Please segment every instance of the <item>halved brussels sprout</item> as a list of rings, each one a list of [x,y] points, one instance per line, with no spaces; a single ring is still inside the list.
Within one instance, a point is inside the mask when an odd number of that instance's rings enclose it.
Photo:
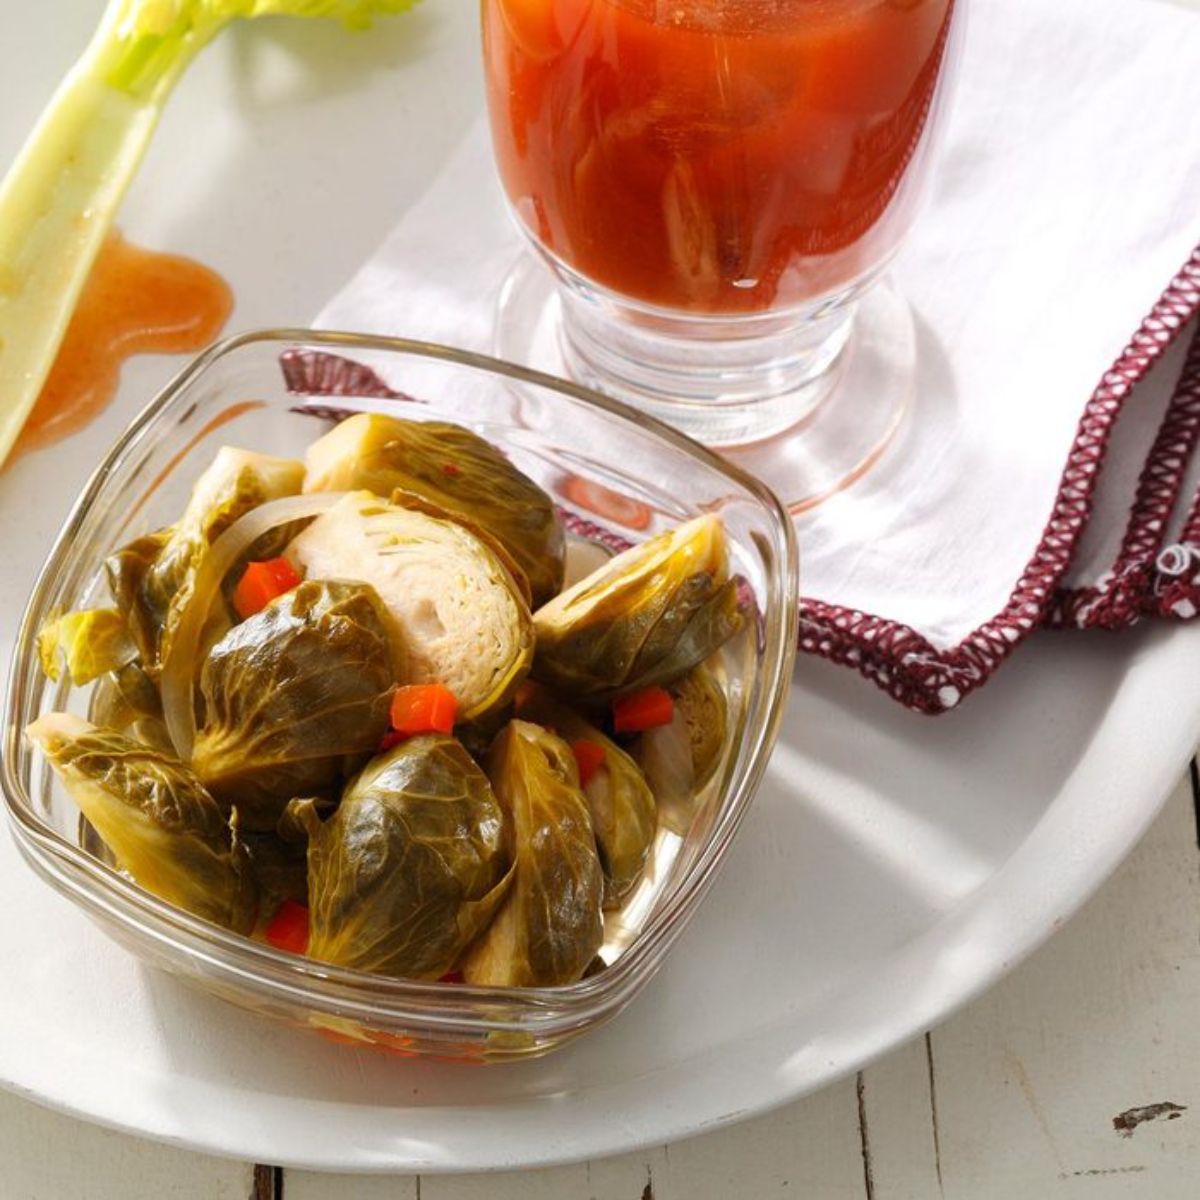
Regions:
[[[513,884],[493,922],[465,956],[460,967],[467,983],[492,986],[559,986],[577,981],[589,966],[603,941],[602,905],[604,882],[587,801],[581,791],[575,761],[567,743],[539,726],[515,719],[498,736],[489,754],[487,767],[493,788],[511,823],[515,860]]]
[[[735,581],[729,577],[724,529],[717,517],[705,515],[624,552],[535,612],[536,648],[533,675],[572,699],[599,700],[647,686],[670,683],[704,660],[742,626]]]
[[[106,564],[110,588],[138,648],[142,667],[150,678],[156,680],[169,650],[171,634],[190,595],[195,573],[210,544],[241,516],[266,501],[300,493],[304,468],[298,461],[286,460],[224,446],[206,471],[198,478],[184,513],[174,526],[142,537],[112,554]],[[285,529],[273,537],[272,544],[254,548],[250,557],[267,557],[282,548],[290,534]],[[228,625],[228,617],[215,606],[212,615],[213,629],[206,641],[214,641]]]
[[[138,651],[129,635],[125,622],[120,613],[112,608],[74,611],[52,617],[37,633],[36,644],[43,672],[53,681],[58,681],[64,666],[72,683],[82,687],[109,672],[118,670],[133,662],[138,657]]]
[[[388,707],[394,683],[388,617],[375,591],[365,583],[307,580],[234,628],[211,649],[200,675],[206,722],[196,736],[192,762],[199,777],[220,801],[237,806],[246,830],[273,830],[288,800],[334,786],[344,775],[349,759],[374,752],[389,726]]]
[[[549,496],[510,462],[497,448],[462,426],[439,422],[411,422],[375,413],[352,415],[311,446],[306,455],[305,492],[365,489],[387,499],[398,489],[420,495],[493,536],[504,545],[529,582],[534,606],[545,602],[561,589],[565,554],[564,534]]]
[[[358,579],[374,586],[398,630],[396,671],[399,683],[441,683],[456,695],[461,720],[474,721],[504,706],[528,672],[533,650],[532,620],[511,576],[489,548],[461,525],[387,503],[367,491],[348,495],[294,539],[287,553],[310,577]]]
[[[512,577],[527,605],[531,603],[531,591],[528,578],[502,542],[486,529],[463,515],[452,511],[416,493],[397,488],[389,498],[392,505],[421,512],[433,517],[453,522],[460,525],[474,535],[492,551]]]
[[[232,823],[190,769],[171,756],[110,730],[99,728],[71,714],[50,712],[31,724],[25,732],[41,749],[85,817],[122,867],[146,890],[198,916],[239,932],[248,932],[253,925],[257,899],[245,852]]]
[[[322,823],[308,802],[292,807],[309,829],[310,956],[323,961],[397,977],[436,979],[451,969],[463,951],[491,919],[511,882],[502,811],[483,772],[453,737],[428,735],[410,739],[372,760],[346,790],[334,816]]]
[[[657,810],[653,793],[635,760],[593,725],[556,700],[543,688],[532,684],[523,690],[518,707],[518,717],[552,729],[568,742],[587,741],[601,747],[605,758],[582,788],[589,805],[598,850],[605,877],[605,907],[615,907],[640,879],[657,828]]]
[[[702,664],[669,688],[676,704],[671,724],[644,732],[632,746],[631,752],[641,768],[655,798],[664,825],[678,834],[685,833],[693,815],[697,797],[719,764],[727,729],[727,705],[724,692],[712,672]]]

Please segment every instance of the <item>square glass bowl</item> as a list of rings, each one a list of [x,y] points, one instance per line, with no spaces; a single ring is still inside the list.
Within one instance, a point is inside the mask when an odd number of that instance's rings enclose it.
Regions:
[[[798,558],[791,521],[767,488],[692,441],[618,403],[561,380],[461,351],[400,340],[306,331],[274,331],[234,337],[199,357],[138,416],[100,464],[60,533],[28,600],[12,665],[4,716],[2,782],[11,827],[22,854],[39,874],[141,958],[244,1007],[345,1040],[401,1053],[488,1062],[540,1054],[614,1017],[653,976],[711,884],[760,780],[777,731],[794,661]],[[605,968],[570,987],[506,989],[389,979],[290,955],[202,921],[142,890],[99,854],[74,804],[21,731],[43,712],[65,709],[87,715],[90,690],[46,681],[39,668],[34,635],[52,611],[110,604],[101,567],[106,554],[136,537],[172,522],[183,509],[193,482],[224,443],[295,458],[341,414],[365,409],[462,423],[495,444],[554,497],[574,535],[574,557],[596,557],[588,542],[619,548],[703,512],[723,519],[748,615],[745,631],[721,653],[731,719],[718,771],[684,822],[660,828],[643,883],[606,923]]]

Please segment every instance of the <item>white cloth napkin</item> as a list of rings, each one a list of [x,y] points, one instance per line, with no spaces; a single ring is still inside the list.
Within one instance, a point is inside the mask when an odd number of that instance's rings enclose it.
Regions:
[[[1084,406],[1200,239],[1200,13],[1143,0],[966,0],[968,24],[961,72],[928,206],[894,268],[896,281],[915,307],[920,331],[920,375],[914,420],[877,469],[801,522],[805,595],[907,624],[940,649],[951,646],[1002,610],[1042,536]],[[522,247],[504,206],[482,117],[456,155],[374,255],[317,317],[316,325],[419,337],[491,351],[496,293]],[[1111,562],[1131,500],[1131,491],[1182,361],[1182,344],[1142,387],[1113,447],[1122,460],[1109,465],[1074,579],[1078,583]]]

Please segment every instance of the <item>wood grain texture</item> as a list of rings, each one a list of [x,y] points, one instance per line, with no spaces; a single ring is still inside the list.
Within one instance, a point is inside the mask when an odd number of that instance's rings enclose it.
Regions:
[[[0,1196],[5,1200],[246,1200],[253,1195],[254,1169],[249,1165],[188,1152],[106,1130],[50,1111],[8,1093],[0,1091]]]
[[[413,1178],[381,1180],[286,1171],[285,1200],[493,1200],[699,1200],[710,1197],[762,1200],[772,1197],[812,1197],[821,1200],[860,1200],[864,1192],[854,1079],[840,1083],[803,1102],[749,1122],[646,1153],[631,1154],[573,1166],[515,1173],[422,1177],[419,1182]]]
[[[1200,1192],[1200,1041],[1195,1020],[1196,997],[1200,992],[1200,868],[1191,782],[1186,778],[1142,844],[1082,914],[1030,961],[980,1001],[933,1033],[941,1154],[946,1196],[988,1200],[1024,1195],[1055,1197],[1134,1197],[1147,1200],[1193,1200]],[[1168,1105],[1188,1110],[1145,1115],[1125,1137],[1113,1120],[1133,1111]],[[922,1194],[900,1179],[896,1195]]]
[[[345,1177],[287,1170],[284,1175],[284,1195],[274,1200],[323,1200],[327,1197],[339,1196],[353,1196],[355,1200],[423,1200],[428,1195],[421,1188],[421,1182],[415,1177]]]
[[[282,1200],[283,1190],[283,1170],[279,1167],[263,1164],[258,1164],[253,1167],[252,1190],[250,1200]]]
[[[892,1200],[909,1195],[940,1200],[926,1039],[921,1038],[893,1052],[862,1072],[864,1112],[869,1130],[874,1200]]]

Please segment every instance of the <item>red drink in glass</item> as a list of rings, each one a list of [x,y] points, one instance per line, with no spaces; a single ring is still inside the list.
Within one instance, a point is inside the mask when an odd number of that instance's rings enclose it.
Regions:
[[[576,272],[611,291],[659,307],[707,313],[752,312],[800,304],[837,292],[887,261],[911,218],[901,193],[928,117],[944,48],[951,0],[680,0],[484,0],[487,73],[494,139],[502,180],[518,213],[542,246]]]
[[[561,343],[566,368],[575,378],[624,398],[712,443],[760,440],[795,424],[826,397],[860,297],[887,265],[912,223],[927,163],[945,65],[965,0],[482,0],[485,68],[493,139],[501,181],[522,226],[557,277],[562,308]],[[872,346],[897,346],[911,366],[911,320],[898,297],[889,313],[876,314]],[[877,392],[880,372],[874,370],[864,384]]]

